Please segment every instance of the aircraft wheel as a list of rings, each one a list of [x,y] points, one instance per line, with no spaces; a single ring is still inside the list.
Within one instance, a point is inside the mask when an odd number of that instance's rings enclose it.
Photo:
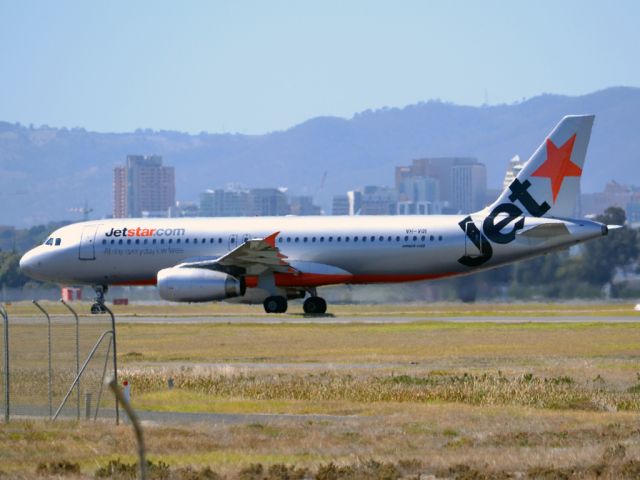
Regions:
[[[305,314],[322,314],[326,313],[327,307],[327,303],[323,298],[315,296],[311,296],[304,301],[303,308]]]
[[[264,308],[266,313],[285,313],[288,307],[288,303],[286,298],[281,296],[270,296],[265,299],[263,303]]]

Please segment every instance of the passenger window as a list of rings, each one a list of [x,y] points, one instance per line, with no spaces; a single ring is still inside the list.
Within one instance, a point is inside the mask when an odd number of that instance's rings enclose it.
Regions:
[[[299,237],[295,237],[295,240],[294,240],[297,244],[299,241]]]
[[[425,241],[426,238],[423,234],[421,237],[421,241]]]
[[[367,237],[365,236],[363,236],[362,239],[363,242],[366,242],[367,241]]]
[[[430,241],[434,241],[434,237],[432,234],[430,237]]]
[[[400,240],[400,236],[396,236],[396,241],[399,242]]]
[[[160,241],[161,244],[164,244],[165,242],[164,238],[163,240],[162,238]]]
[[[144,244],[147,244],[148,243],[148,239],[146,237],[143,241]]]
[[[210,238],[210,243],[213,244],[214,242],[214,238]]]
[[[185,243],[189,243],[189,239],[187,239],[189,238],[185,239]]]
[[[290,243],[291,241],[291,237],[287,237],[286,241],[288,242],[286,243]]]
[[[283,238],[281,237],[278,238],[278,243],[283,243]]]
[[[320,242],[324,242],[324,238],[322,235],[320,238]]]
[[[131,244],[131,239],[127,239],[127,244]]]
[[[407,236],[405,236],[404,239],[405,242],[409,240],[409,237]]]
[[[312,243],[315,243],[316,241],[316,237],[314,237],[316,236],[312,237]]]
[[[337,242],[341,242],[341,238],[342,240],[341,236],[338,236],[336,239]]]
[[[349,242],[350,241],[350,237],[349,236],[345,236],[345,242]],[[355,237],[354,240],[357,241],[357,237]]]
[[[443,238],[441,234],[438,238],[439,241],[442,241],[443,239]]]
[[[119,239],[118,244],[121,245],[123,244],[123,239]]]
[[[169,238],[171,239],[168,239],[168,242],[169,244],[173,243],[173,239]]]
[[[201,243],[204,243],[202,244],[206,243],[206,239],[204,237],[201,241]]]
[[[107,240],[105,239],[103,239],[102,242],[103,245],[107,244]]]
[[[113,245],[115,242],[114,238],[113,240],[112,238],[110,241],[110,245],[111,243]]]
[[[222,238],[219,238],[218,241],[219,244],[223,243],[222,242]]]
[[[333,237],[331,236],[328,237],[328,242],[332,242],[333,241]]]
[[[138,240],[137,238],[135,241],[135,244],[139,244],[140,242],[139,238]]]
[[[413,241],[417,241],[417,236],[413,236]]]
[[[372,242],[375,241],[375,236],[371,236],[371,239],[370,239]],[[380,241],[382,241],[382,237],[380,237]]]
[[[157,239],[153,239],[152,242],[152,244],[156,244],[157,243]]]
[[[387,241],[390,242],[392,241],[392,237],[390,236],[388,236]]]
[[[303,243],[304,241],[305,243],[308,241],[308,237],[304,237],[303,239]]]
[[[181,239],[178,238],[176,241],[177,244],[181,243]]]

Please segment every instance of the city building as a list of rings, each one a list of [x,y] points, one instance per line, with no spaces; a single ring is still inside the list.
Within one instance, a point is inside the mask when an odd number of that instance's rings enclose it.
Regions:
[[[321,215],[322,213],[321,207],[313,203],[313,197],[309,196],[291,196],[289,200],[290,208],[290,213],[293,215],[303,216],[304,215]]]
[[[208,190],[200,194],[200,216],[207,217],[216,217],[247,216],[249,213],[249,191],[236,186],[232,186],[224,189],[220,189]]]
[[[401,215],[414,215],[439,214],[442,210],[442,205],[440,201],[439,188],[439,181],[431,177],[411,176],[407,176],[399,180],[398,194],[397,213]]]
[[[485,206],[487,187],[486,168],[484,164],[476,163],[467,163],[463,164],[454,164],[452,168],[452,197],[451,204],[454,209],[462,213],[472,213],[483,209]]]
[[[117,166],[114,170],[114,218],[149,217],[166,217],[169,213],[169,209],[175,205],[175,176],[174,167],[162,166],[162,157],[157,155],[128,155],[124,166]]]
[[[397,201],[398,199],[396,189],[390,187],[372,186],[366,186],[362,189],[361,196],[361,207],[359,210],[360,214],[365,215],[392,215],[396,214],[397,208]]]
[[[610,207],[619,207],[625,210],[627,221],[633,225],[637,225],[640,221],[640,187],[631,185],[624,185],[612,180],[605,185],[604,191],[580,195],[580,199],[581,215],[591,217],[602,214]]]
[[[249,214],[252,216],[278,216],[290,214],[290,209],[286,193],[286,189],[280,188],[254,188],[249,191]]]
[[[470,212],[480,210],[485,206],[487,186],[486,181],[486,167],[475,158],[465,157],[435,157],[429,158],[414,159],[411,165],[396,167],[395,175],[396,187],[399,197],[399,202],[403,204],[402,209],[409,208],[418,211],[417,205],[412,205],[412,201],[407,192],[407,181],[411,178],[428,178],[436,181],[438,195],[436,199],[426,200],[432,202],[431,207],[434,212],[445,213]],[[423,207],[429,206],[425,203]]]
[[[350,191],[343,195],[335,195],[333,198],[332,211],[332,215],[355,215],[360,213],[362,205],[362,192],[358,191]]]
[[[505,178],[503,182],[503,191],[507,189],[520,172],[524,166],[526,162],[520,159],[519,155],[516,155],[510,159],[506,172]]]

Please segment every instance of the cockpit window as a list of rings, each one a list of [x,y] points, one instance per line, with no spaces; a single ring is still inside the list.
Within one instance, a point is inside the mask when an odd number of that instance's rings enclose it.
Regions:
[[[49,237],[45,243],[45,245],[53,245],[53,242],[54,240],[51,236],[50,239]]]
[[[61,245],[61,238],[56,238],[55,241],[55,246],[57,246]]]

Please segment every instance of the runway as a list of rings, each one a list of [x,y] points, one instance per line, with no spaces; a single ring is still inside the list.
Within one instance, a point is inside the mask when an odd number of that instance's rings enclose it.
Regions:
[[[523,315],[451,316],[391,315],[375,316],[338,316],[326,315],[318,316],[290,315],[236,316],[232,315],[214,316],[116,316],[116,322],[120,324],[126,323],[131,324],[263,324],[267,325],[288,324],[403,324],[433,322],[438,323],[454,323],[465,324],[482,323],[505,324],[518,324],[537,323],[541,324],[586,323],[622,323],[629,324],[640,323],[640,313],[631,313],[627,315]],[[42,323],[43,316],[11,316],[10,324],[21,324]],[[101,316],[81,316],[81,323],[102,323],[109,317]],[[72,317],[61,315],[51,315],[52,320],[61,319],[69,319]]]

